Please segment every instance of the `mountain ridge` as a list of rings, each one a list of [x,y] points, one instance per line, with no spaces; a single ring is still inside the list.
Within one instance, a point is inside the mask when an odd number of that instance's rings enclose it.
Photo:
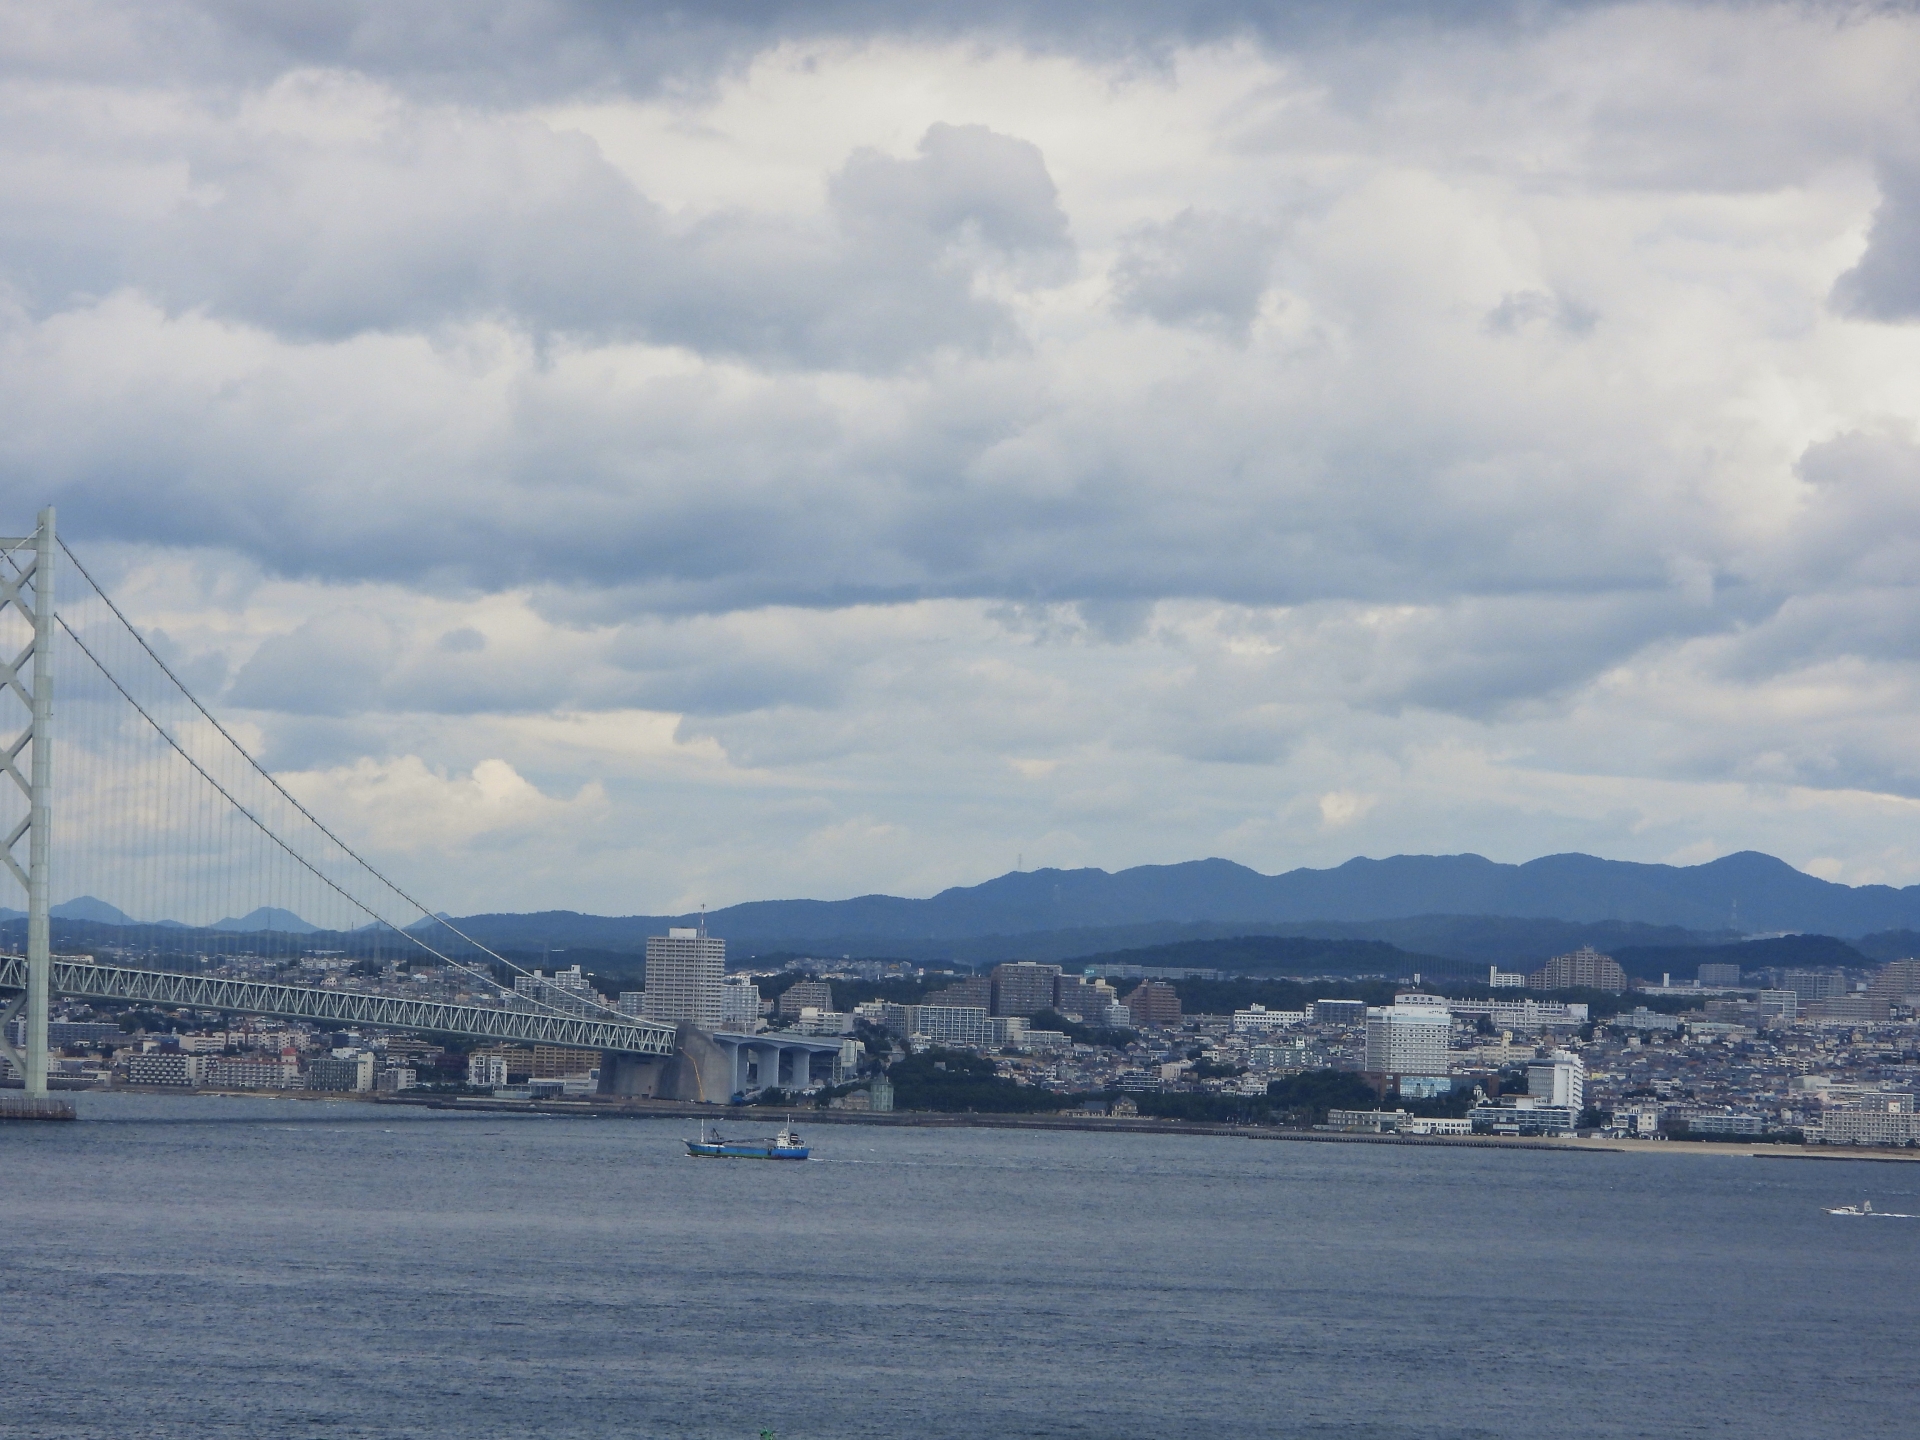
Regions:
[[[1920,887],[1849,886],[1807,875],[1775,857],[1745,850],[1694,867],[1617,861],[1575,853],[1507,865],[1477,855],[1358,857],[1326,870],[1298,869],[1270,876],[1220,858],[1109,871],[1094,869],[1017,871],[920,900],[873,894],[835,901],[783,900],[745,902],[708,913],[707,926],[741,952],[773,948],[873,954],[908,945],[916,954],[995,936],[1013,940],[1070,931],[1170,925],[1346,925],[1444,917],[1496,917],[1590,925],[1612,922],[1669,927],[1730,938],[1737,933],[1816,932],[1845,937],[1920,927]],[[616,950],[643,948],[646,934],[699,922],[699,915],[593,916],[571,911],[469,915],[454,923],[489,945],[581,944]]]
[[[1771,856],[1746,850],[1692,867],[1618,861],[1565,853],[1510,865],[1475,855],[1356,857],[1339,866],[1267,875],[1219,857],[1110,872],[1093,868],[1017,871],[920,899],[871,894],[840,900],[765,900],[725,907],[703,917],[736,957],[775,952],[983,962],[1012,957],[1054,960],[1185,941],[1265,934],[1380,940],[1434,955],[1540,954],[1543,946],[1594,942],[1681,946],[1733,942],[1752,934],[1818,933],[1844,938],[1920,930],[1920,887],[1849,886],[1811,876]],[[622,953],[643,951],[648,936],[701,921],[694,914],[606,916],[556,911],[469,914],[452,922],[485,945],[522,950],[579,947]],[[290,912],[263,908],[211,928],[313,933],[312,925]],[[54,908],[58,918],[132,924],[113,906],[88,895]],[[425,919],[413,928],[424,933],[439,923]]]

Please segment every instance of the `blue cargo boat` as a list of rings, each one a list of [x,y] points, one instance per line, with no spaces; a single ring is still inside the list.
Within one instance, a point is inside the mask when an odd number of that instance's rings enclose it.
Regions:
[[[810,1150],[788,1124],[775,1136],[761,1141],[727,1141],[716,1130],[710,1139],[703,1124],[701,1140],[685,1140],[690,1156],[705,1158],[745,1158],[783,1160],[807,1160]]]

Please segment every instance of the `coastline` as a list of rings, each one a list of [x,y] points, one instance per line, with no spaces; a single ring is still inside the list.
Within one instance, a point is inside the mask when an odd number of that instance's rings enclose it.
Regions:
[[[1554,1151],[1572,1154],[1653,1154],[1820,1161],[1920,1164],[1920,1151],[1889,1148],[1768,1145],[1597,1137],[1404,1136],[1208,1123],[1151,1118],[979,1113],[838,1111],[796,1107],[726,1107],[690,1102],[604,1098],[528,1101],[459,1096],[251,1090],[231,1091],[118,1086],[96,1093],[274,1099],[423,1108],[457,1113],[539,1115],[613,1120],[682,1118],[711,1121],[724,1114],[736,1123],[762,1118],[766,1124],[877,1126],[903,1128],[969,1128],[1207,1136],[1269,1142],[1413,1146],[1437,1148]]]

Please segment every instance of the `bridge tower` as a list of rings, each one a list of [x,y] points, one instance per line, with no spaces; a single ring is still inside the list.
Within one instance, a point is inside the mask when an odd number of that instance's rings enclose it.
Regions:
[[[0,769],[20,788],[29,804],[27,814],[0,843],[0,859],[26,892],[28,903],[27,987],[0,1013],[0,1051],[22,1075],[29,1099],[47,1095],[50,952],[50,892],[49,869],[51,826],[55,515],[52,507],[41,510],[34,535],[0,538],[0,550],[12,563],[0,566],[0,613],[13,607],[31,623],[33,639],[11,662],[0,656],[0,686],[24,703],[28,716],[27,728],[0,750]],[[26,1023],[23,1046],[15,1048],[7,1031],[24,1006]],[[23,835],[29,842],[28,862],[23,869],[15,850]],[[23,776],[18,761],[26,749],[31,748],[30,772]],[[31,689],[25,684],[25,666],[32,659]]]

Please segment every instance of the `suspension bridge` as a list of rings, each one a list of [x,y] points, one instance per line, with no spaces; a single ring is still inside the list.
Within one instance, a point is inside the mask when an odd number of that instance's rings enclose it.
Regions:
[[[196,698],[155,639],[143,635],[58,536],[50,507],[29,535],[0,538],[0,864],[25,893],[24,954],[0,955],[0,1054],[22,1078],[29,1102],[46,1098],[49,1082],[48,1024],[53,997],[434,1033],[485,1041],[598,1050],[616,1065],[663,1061],[677,1053],[677,1026],[623,1014],[591,994],[568,994],[561,1003],[515,990],[506,977],[533,973],[467,935],[343,841]],[[305,984],[288,977],[321,944],[421,963],[459,982],[454,998],[422,998],[340,983]],[[54,954],[56,911],[95,940],[85,954]],[[62,561],[77,580],[71,602],[55,607],[55,574]],[[55,671],[62,675],[59,766],[55,765]],[[53,904],[55,878],[65,893],[87,898]]]

